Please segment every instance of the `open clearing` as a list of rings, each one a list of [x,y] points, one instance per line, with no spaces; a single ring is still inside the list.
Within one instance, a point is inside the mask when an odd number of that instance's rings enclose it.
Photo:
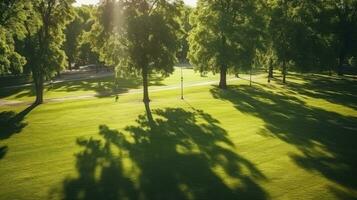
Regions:
[[[159,90],[179,83],[180,71],[169,77],[153,79],[150,89],[158,91],[150,93],[152,101],[150,105],[155,121],[155,126],[150,125],[145,116],[145,107],[141,101],[142,93],[126,93],[132,89],[140,89],[140,80],[122,80],[119,102],[115,102],[110,90],[111,78],[63,83],[47,88],[45,98],[63,98],[73,96],[96,94],[96,98],[80,99],[47,103],[32,109],[26,109],[27,105],[9,106],[0,106],[0,199],[179,199],[357,199],[357,85],[356,76],[340,78],[320,75],[303,75],[295,74],[288,76],[288,85],[281,85],[279,77],[270,84],[266,83],[265,75],[254,75],[254,83],[251,87],[246,79],[231,80],[229,89],[222,91],[214,85],[199,84],[215,80],[218,76],[201,77],[190,69],[185,69],[186,84],[198,84],[185,89],[185,100],[180,100],[180,89]],[[1,92],[1,99],[29,102],[34,98],[30,88],[19,88]]]

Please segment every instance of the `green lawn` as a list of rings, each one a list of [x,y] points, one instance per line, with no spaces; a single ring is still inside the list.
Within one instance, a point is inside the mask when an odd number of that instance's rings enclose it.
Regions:
[[[45,98],[47,99],[68,97],[93,94],[99,97],[107,97],[112,95],[115,93],[124,93],[130,90],[142,88],[142,83],[140,78],[120,78],[118,81],[118,88],[116,92],[114,89],[114,76],[109,76],[107,77],[90,79],[81,81],[70,81],[53,84],[52,86],[48,85],[45,88]],[[27,102],[34,101],[35,93],[33,86],[25,86],[27,87],[13,88],[0,88],[0,98],[7,100],[23,101]],[[150,83],[151,89],[159,88],[163,86],[171,86],[180,84],[181,71],[177,66],[174,73],[170,76],[166,78],[158,75],[153,75],[150,79]],[[204,76],[201,76],[190,68],[185,67],[183,70],[184,80],[185,84],[193,84],[204,81],[210,81],[217,80],[220,75],[209,73]],[[234,78],[231,74],[228,78]]]
[[[248,81],[244,79],[230,81],[229,89],[222,91],[212,84],[185,88],[185,101],[180,100],[180,89],[172,89],[152,92],[150,105],[155,122],[148,122],[140,93],[122,94],[116,103],[112,97],[98,98],[49,103],[34,108],[26,109],[26,105],[14,107],[0,107],[0,199],[34,199],[185,199],[357,199],[357,84],[356,77],[337,78],[319,75],[304,75],[295,74],[288,76],[289,83],[285,86],[280,83],[279,77],[269,85],[263,76],[253,76],[254,83],[251,88]],[[62,86],[55,90],[59,96],[63,95],[67,96],[76,95],[80,92],[95,92],[94,88],[86,89],[85,83],[78,82],[78,89],[70,90],[71,85]],[[218,76],[201,77],[190,69],[186,69],[185,73],[191,82],[212,80]],[[154,87],[177,84],[179,76],[177,71],[171,78],[158,80]],[[10,99],[23,91],[16,91],[2,97]],[[30,100],[31,96],[27,94],[17,98]]]

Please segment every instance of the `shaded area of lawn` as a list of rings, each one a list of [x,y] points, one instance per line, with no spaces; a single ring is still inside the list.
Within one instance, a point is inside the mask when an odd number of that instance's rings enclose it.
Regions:
[[[348,189],[352,189],[357,188],[357,151],[356,147],[357,143],[357,117],[347,117],[334,112],[330,112],[319,108],[309,106],[299,99],[293,96],[289,96],[285,94],[267,91],[261,86],[257,86],[251,87],[243,85],[239,86],[233,86],[224,91],[217,88],[210,89],[214,98],[225,100],[233,103],[237,110],[256,116],[265,121],[265,130],[261,133],[269,137],[273,136],[285,141],[290,144],[295,145],[302,153],[298,155],[290,155],[293,160],[300,166],[308,170],[316,171],[320,173],[328,179],[341,185]],[[310,82],[317,91],[326,90],[331,87],[331,90],[322,93],[317,92],[318,97],[329,99],[329,93],[339,89],[338,85],[334,88],[330,86],[319,87]],[[330,188],[338,196],[346,196],[349,194],[343,194],[334,188]],[[296,93],[304,92],[305,89],[293,88],[290,86]],[[346,90],[342,93],[348,93],[353,96],[353,91]],[[354,101],[347,96],[345,101]],[[335,100],[342,104],[346,102],[340,100]],[[299,87],[305,88],[305,85]],[[311,95],[307,92],[306,95]],[[313,97],[316,97],[314,93]]]
[[[14,134],[16,133],[20,133],[23,128],[28,124],[24,122],[23,121],[26,115],[30,113],[36,106],[37,105],[31,105],[22,111],[18,113],[17,113],[13,111],[6,111],[0,112],[0,140],[2,140],[6,139],[10,137]]]
[[[36,106],[37,105],[31,105],[22,111],[18,113],[17,113],[13,111],[6,111],[0,112],[0,141],[5,140],[11,137],[13,134],[20,133],[23,128],[27,126],[27,123],[23,121],[26,115],[30,113]],[[8,146],[1,146],[0,149],[0,160],[4,157],[8,150]]]
[[[0,160],[6,155],[8,148],[7,146],[1,146],[0,149]]]
[[[86,80],[70,81],[52,84],[48,84],[45,88],[45,96],[46,92],[59,93],[61,92],[66,93],[66,92],[76,94],[74,93],[78,91],[82,91],[95,92],[97,97],[103,97],[110,96],[117,93],[122,93],[126,92],[130,89],[137,89],[141,87],[142,83],[141,78],[136,77],[120,78],[115,81],[113,76],[107,76],[109,77],[95,78]],[[0,98],[6,98],[12,96],[16,99],[20,99],[26,97],[35,97],[35,89],[31,86],[25,86],[18,88],[0,88]],[[157,75],[152,75],[150,78],[150,82],[149,86],[163,86],[162,80],[165,78]]]
[[[302,75],[296,74],[290,78],[306,81],[306,84],[297,84],[289,83],[286,87],[291,91],[300,95],[304,95],[316,98],[324,99],[330,102],[350,107],[357,110],[357,77],[345,77],[329,76],[317,75],[319,74],[311,75]]]
[[[94,91],[97,97],[103,97],[110,96],[117,93],[124,93],[131,89],[137,89],[141,87],[142,83],[141,78],[136,77],[120,78],[114,81],[114,77],[108,77],[104,78],[82,81],[73,81],[55,85],[51,88],[47,89],[50,91],[61,92],[61,91],[65,92],[88,91]],[[163,77],[159,76],[152,76],[148,79],[150,80],[149,86],[163,86]]]
[[[177,199],[266,199],[267,195],[257,182],[259,180],[265,181],[265,176],[248,160],[236,153],[234,145],[227,136],[226,131],[220,127],[220,123],[210,115],[200,110],[187,111],[180,108],[155,109],[152,113],[154,117],[153,121],[149,122],[146,115],[140,115],[137,119],[137,125],[125,127],[125,133],[111,129],[105,125],[99,125],[99,134],[103,139],[78,139],[76,143],[84,149],[76,155],[76,166],[79,176],[75,178],[67,178],[64,182],[64,199]],[[230,180],[238,184],[228,187],[224,180]],[[125,160],[130,160],[134,167],[125,167]],[[134,174],[138,171],[137,176],[129,178],[126,174]]]

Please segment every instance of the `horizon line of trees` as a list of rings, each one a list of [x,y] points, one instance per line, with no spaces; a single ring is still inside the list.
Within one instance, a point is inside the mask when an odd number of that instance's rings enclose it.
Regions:
[[[135,75],[141,78],[143,83],[143,100],[147,105],[150,101],[148,89],[150,74],[159,73],[166,76],[172,73],[177,62],[191,62],[201,74],[209,71],[220,74],[219,88],[227,88],[226,74],[250,71],[254,68],[265,68],[268,72],[268,81],[273,77],[273,70],[277,68],[281,69],[284,84],[289,70],[304,72],[315,71],[335,71],[339,75],[344,75],[343,67],[348,64],[356,64],[357,52],[357,0],[292,1],[284,0],[198,0],[196,8],[187,7],[182,0],[104,0],[95,6],[73,7],[74,0],[6,0],[0,2],[0,74],[31,74],[34,81],[36,96],[35,104],[41,104],[43,100],[43,89],[44,81],[58,74],[64,69],[71,70],[74,64],[87,64],[100,63],[115,67],[116,77]]]

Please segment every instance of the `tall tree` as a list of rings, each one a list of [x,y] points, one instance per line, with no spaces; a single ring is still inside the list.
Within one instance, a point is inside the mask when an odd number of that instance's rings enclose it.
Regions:
[[[177,53],[177,57],[180,63],[181,62],[182,63],[187,62],[187,58],[189,49],[188,38],[189,32],[191,31],[192,27],[189,22],[189,18],[193,8],[185,5],[180,8],[182,8],[180,14],[179,20],[181,28],[181,33],[179,36],[179,49]]]
[[[347,59],[352,57],[357,54],[357,0],[328,0],[320,4],[320,9],[321,11],[318,19],[324,22],[325,27],[320,27],[321,34],[325,35],[326,38],[330,37],[331,39],[329,40],[333,47],[335,51],[336,59],[338,61],[337,68],[337,72],[339,75],[343,75],[343,66],[347,61]]]
[[[68,61],[68,69],[71,70],[76,58],[78,56],[78,52],[79,38],[83,30],[82,27],[84,20],[83,18],[79,16],[78,12],[81,8],[75,8],[74,11],[74,16],[73,21],[68,24],[65,29],[65,35],[64,50],[66,54]]]
[[[91,6],[82,6],[74,8],[74,16],[73,20],[67,25],[65,31],[66,39],[64,43],[64,49],[68,59],[68,69],[72,70],[71,69],[73,63],[83,62],[90,59],[86,56],[95,56],[88,48],[89,42],[84,40],[87,38],[84,36],[86,32],[90,31],[90,29],[93,23],[92,14],[94,8]]]
[[[95,64],[99,63],[99,57],[98,53],[94,51],[91,45],[91,35],[90,31],[95,21],[94,13],[97,12],[97,6],[82,6],[78,13],[78,15],[82,18],[84,23],[82,26],[82,30],[83,30],[79,38],[78,55],[78,56],[75,62],[83,65],[88,64]]]
[[[272,45],[273,49],[276,53],[277,58],[278,62],[282,63],[283,84],[286,82],[287,68],[288,62],[290,62],[294,53],[293,50],[292,39],[295,31],[295,27],[290,17],[291,5],[293,3],[286,0],[277,0],[275,1],[269,1],[267,5],[268,5],[270,18],[268,27],[269,27],[270,38],[272,41]]]
[[[61,49],[64,41],[64,35],[63,31],[67,22],[68,22],[72,15],[72,6],[73,0],[32,0],[33,6],[32,15],[25,22],[27,36],[24,45],[25,53],[27,61],[27,65],[31,70],[35,86],[36,96],[35,104],[41,104],[43,101],[43,87],[45,79],[53,75],[59,68],[63,68],[66,62],[65,61],[66,57],[64,51]]]
[[[282,64],[283,81],[285,84],[288,66],[294,68],[299,71],[319,71],[333,68],[336,64],[338,73],[342,75],[342,65],[356,52],[357,40],[354,36],[357,35],[357,1],[334,0],[322,1],[298,1],[276,0],[274,1],[267,1],[268,12],[268,31],[273,49],[276,55],[278,62]]]
[[[236,70],[239,69],[250,69],[253,61],[258,43],[260,31],[257,29],[260,20],[257,14],[257,1],[252,0],[248,1],[238,0],[199,0],[197,7],[191,16],[190,22],[193,27],[189,37],[189,58],[191,62],[197,66],[200,72],[206,71],[219,72],[220,78],[219,87],[223,89],[227,87],[226,78],[228,69]]]
[[[98,32],[97,37],[101,41],[96,43],[97,49],[100,53],[101,59],[109,65],[115,65],[118,73],[132,72],[141,74],[143,85],[143,99],[144,103],[150,102],[148,89],[149,83],[149,76],[154,72],[167,75],[173,72],[173,67],[176,61],[176,56],[179,26],[178,19],[179,11],[177,7],[183,5],[183,1],[153,0],[136,0],[118,1],[108,0],[103,2],[100,9],[100,13],[98,21],[101,25],[94,25],[95,32]]]
[[[18,38],[20,39],[24,37],[24,30],[23,22],[26,18],[28,13],[27,11],[31,9],[31,5],[29,2],[21,0],[8,0],[0,2],[0,74],[17,74],[21,72],[23,66],[26,62],[25,58],[23,57],[16,51],[14,38]]]

